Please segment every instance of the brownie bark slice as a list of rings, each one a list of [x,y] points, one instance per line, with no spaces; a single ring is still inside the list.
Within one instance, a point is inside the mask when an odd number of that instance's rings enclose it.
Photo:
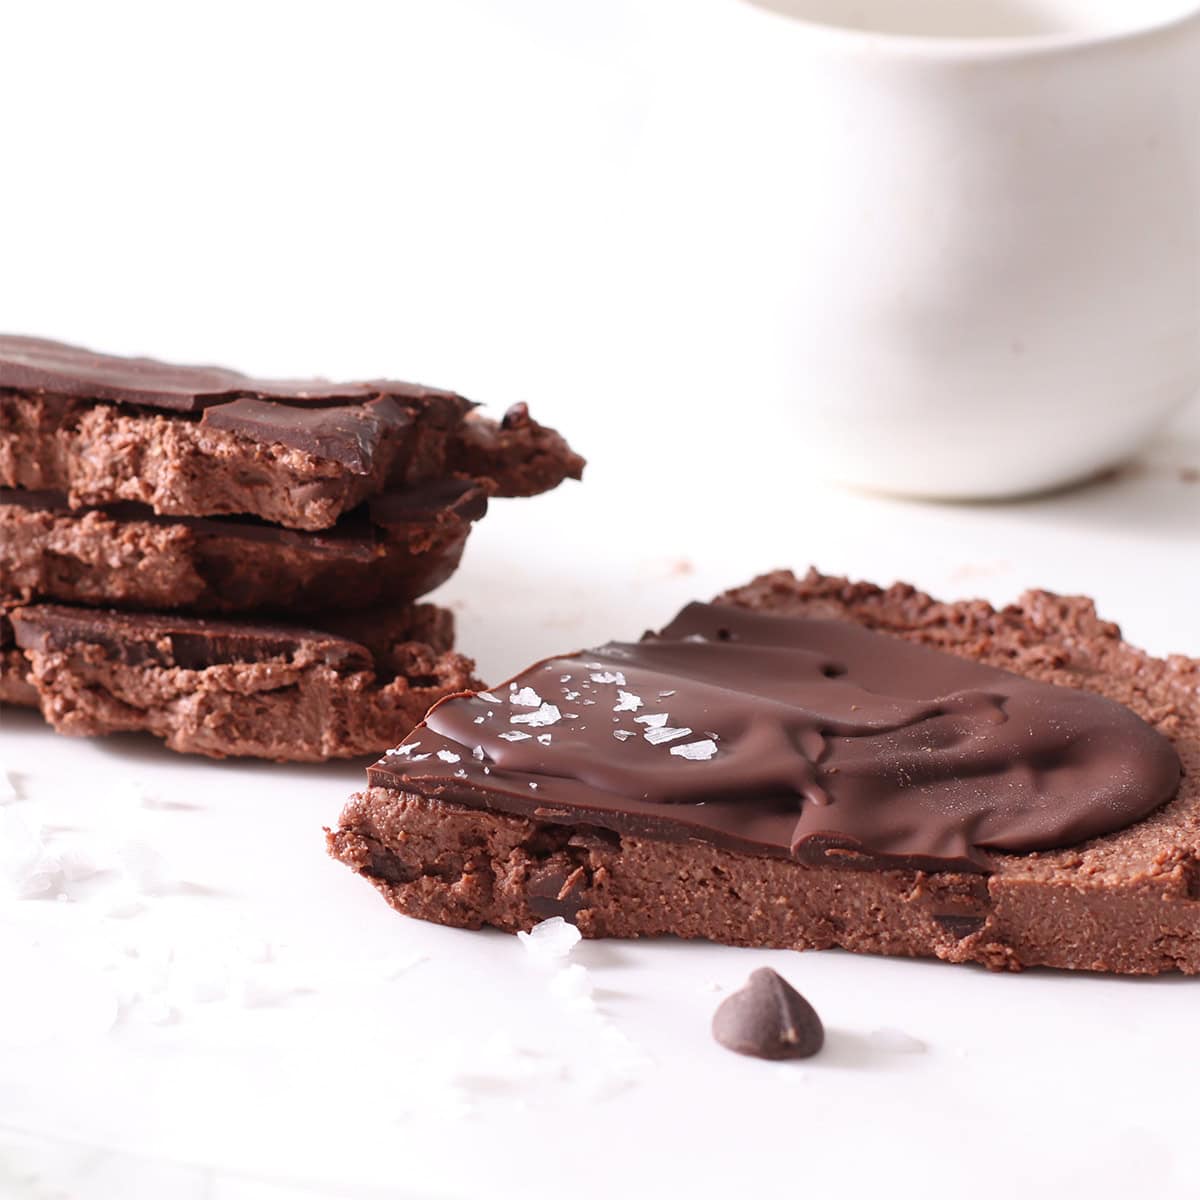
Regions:
[[[337,830],[326,835],[331,854],[368,878],[396,910],[458,926],[522,930],[549,915],[565,915],[589,937],[696,936],[736,945],[803,949],[835,947],[1013,969],[1037,965],[1136,974],[1200,970],[1200,663],[1187,657],[1154,658],[1123,642],[1117,627],[1098,618],[1091,601],[1032,592],[1000,611],[980,601],[942,604],[904,584],[885,589],[812,573],[803,579],[777,572],[718,598],[718,603],[749,612],[845,622],[1039,683],[1060,685],[1121,704],[1169,742],[1183,776],[1169,796],[1139,819],[1066,847],[1015,852],[983,848],[943,863],[866,854],[850,845],[827,844],[821,853],[752,852],[710,837],[662,836],[661,825],[590,813],[580,820],[580,806],[531,799],[520,812],[510,803],[462,803],[450,772],[442,788],[382,786],[397,774],[386,759],[373,771],[373,786],[350,800]],[[622,730],[644,736],[631,700]],[[687,730],[688,742],[661,734],[672,745],[696,745],[704,730]],[[1097,779],[1121,796],[1125,781]],[[933,740],[934,755],[954,746]]]
[[[312,533],[289,530],[250,518],[161,517],[145,506],[126,503],[73,511],[62,494],[0,489],[0,593],[26,602],[45,600],[135,609],[230,613],[258,610],[303,611],[409,603],[446,581],[458,565],[472,523],[487,513],[486,490],[475,482],[451,479],[399,493],[386,493],[341,520],[332,530]]]
[[[10,608],[7,627],[0,623],[3,657],[0,700],[35,704],[58,732],[82,736],[144,730],[164,739],[170,749],[213,757],[240,756],[311,762],[376,753],[406,734],[434,702],[451,693],[478,687],[471,660],[453,652],[453,617],[448,611],[426,604],[401,609],[325,616],[311,627],[290,624],[208,619],[42,605]]]
[[[453,392],[395,381],[336,384],[324,380],[262,381],[223,368],[182,366],[103,355],[49,341],[0,335],[0,487],[65,493],[73,508],[129,501],[147,505],[157,514],[197,517],[245,514],[298,530],[325,530],[372,495],[470,472],[495,495],[529,495],[581,474],[582,462],[558,435],[524,416],[518,429],[478,416],[463,422],[475,405]]]

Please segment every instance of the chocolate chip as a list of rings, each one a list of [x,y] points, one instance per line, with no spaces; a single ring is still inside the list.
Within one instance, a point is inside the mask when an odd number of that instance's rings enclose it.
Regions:
[[[714,1014],[712,1030],[715,1041],[737,1053],[768,1059],[803,1058],[817,1054],[824,1042],[824,1031],[820,1018],[810,1004],[785,980],[770,968],[763,968],[752,972],[745,987],[725,999]]]

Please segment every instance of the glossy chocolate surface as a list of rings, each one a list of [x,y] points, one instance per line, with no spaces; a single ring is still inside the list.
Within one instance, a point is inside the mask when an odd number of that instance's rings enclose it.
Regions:
[[[542,662],[494,692],[448,699],[399,747],[370,769],[371,784],[545,820],[591,823],[626,834],[673,840],[696,838],[747,852],[866,867],[900,866],[987,871],[990,851],[1026,852],[1071,845],[1131,825],[1171,797],[1180,781],[1180,762],[1171,744],[1124,706],[1082,691],[1045,684],[840,621],[772,616],[721,606],[693,604],[657,636]]]

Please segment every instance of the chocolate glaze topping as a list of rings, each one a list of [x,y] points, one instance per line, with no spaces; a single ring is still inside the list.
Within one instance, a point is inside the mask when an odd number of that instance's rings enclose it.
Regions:
[[[546,820],[591,823],[623,833],[672,840],[695,838],[751,853],[862,866],[987,871],[990,851],[1027,852],[1070,845],[1122,828],[1148,814],[1175,793],[1181,766],[1172,745],[1124,706],[1082,691],[1045,684],[838,621],[771,616],[722,606],[693,604],[660,633],[539,664],[495,692],[449,698],[433,709],[422,726],[369,771],[371,784]]]
[[[453,393],[413,384],[390,381],[335,383],[324,380],[259,380],[222,367],[173,365],[147,358],[128,358],[101,354],[47,339],[0,334],[0,387],[23,391],[38,391],[87,400],[111,401],[189,413],[240,398],[280,401],[289,406],[325,407],[355,405],[384,396],[407,402],[450,400],[460,403],[464,412],[470,406]]]

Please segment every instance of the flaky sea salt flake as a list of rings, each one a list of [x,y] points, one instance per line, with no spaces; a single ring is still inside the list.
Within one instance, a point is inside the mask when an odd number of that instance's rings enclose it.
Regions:
[[[490,692],[480,692],[475,694],[477,698],[489,703],[496,704],[502,703],[501,700]]]
[[[613,731],[613,737],[620,741],[624,741],[637,736],[635,732],[619,728]]]
[[[530,739],[533,735],[520,731],[505,731],[498,735],[500,739],[512,742],[516,742]]]
[[[623,687],[626,683],[626,678],[622,672],[595,672],[590,675],[590,680],[595,683],[602,684],[615,684]]]
[[[439,750],[436,755],[439,760],[448,763],[456,763],[461,761],[461,756],[454,752],[446,750]]]
[[[537,740],[541,745],[546,746],[550,745],[552,741],[552,735],[548,733],[537,735]]]
[[[647,742],[653,745],[658,745],[673,741],[692,734],[692,730],[686,727],[676,728],[662,726],[647,729],[643,736]]]
[[[706,761],[715,756],[719,749],[714,740],[703,740],[670,747],[670,753],[691,761]]]
[[[618,703],[613,707],[612,712],[635,712],[644,706],[644,702],[640,696],[624,690],[618,690]]]
[[[532,687],[524,687],[514,692],[509,698],[510,704],[523,707],[537,708],[543,704],[542,699]]]
[[[654,714],[647,714],[633,718],[636,722],[651,728],[664,727],[669,717],[668,713],[658,713]]]
[[[510,724],[524,724],[536,727],[541,727],[556,724],[563,717],[557,706],[547,703],[542,703],[536,711],[531,713],[515,715],[510,718]]]
[[[543,961],[551,961],[565,959],[582,938],[579,930],[559,915],[543,921],[534,926],[529,932],[519,932],[518,937],[525,950],[534,958]]]
[[[410,755],[416,749],[420,746],[420,742],[414,742],[403,744],[387,751],[387,757],[402,757]]]
[[[481,761],[485,760],[486,756],[485,752],[482,746],[475,746],[472,751],[472,756],[477,760]]]

